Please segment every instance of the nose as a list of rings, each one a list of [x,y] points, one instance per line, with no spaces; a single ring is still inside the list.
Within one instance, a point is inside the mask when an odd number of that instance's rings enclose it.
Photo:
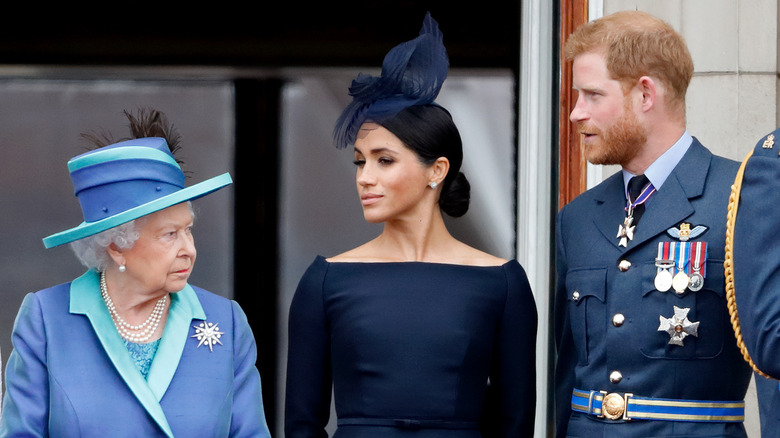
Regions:
[[[357,182],[359,186],[364,186],[373,185],[375,181],[375,178],[371,169],[368,163],[366,163],[360,168],[358,168],[356,178]]]
[[[582,98],[578,95],[575,105],[570,114],[570,121],[574,123],[580,122],[587,119],[587,112],[585,108],[585,104]]]
[[[184,238],[180,239],[182,243],[179,253],[180,256],[187,257],[194,259],[196,255],[196,248],[194,242],[194,237],[191,232],[184,232]]]

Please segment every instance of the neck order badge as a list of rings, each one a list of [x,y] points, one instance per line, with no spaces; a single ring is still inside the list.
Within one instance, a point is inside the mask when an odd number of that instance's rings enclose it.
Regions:
[[[619,225],[617,237],[619,239],[619,246],[626,247],[628,242],[633,239],[634,230],[644,210],[644,204],[656,190],[645,175],[640,175],[629,179],[628,188],[629,194],[626,208],[625,206],[626,216],[623,224]]]

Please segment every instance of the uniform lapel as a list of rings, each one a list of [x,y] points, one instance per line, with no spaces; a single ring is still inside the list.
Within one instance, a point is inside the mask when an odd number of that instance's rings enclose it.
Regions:
[[[704,186],[712,157],[711,153],[694,138],[693,142],[686,153],[658,191],[653,194],[639,223],[634,232],[634,238],[627,244],[626,251],[636,247],[657,235],[676,225],[695,212],[689,200],[703,194]],[[623,223],[626,203],[625,192],[621,172],[617,172],[594,189],[595,209],[594,224],[613,246],[618,247],[619,240],[617,236],[619,225]]]
[[[609,242],[614,246],[618,247],[619,240],[617,237],[619,226],[623,223],[625,216],[626,199],[622,179],[622,174],[619,172],[609,178],[601,185],[593,189],[598,191],[594,193],[594,197],[596,204],[594,211],[596,212],[593,220],[595,225]]]
[[[696,211],[689,200],[703,195],[704,185],[713,155],[694,138],[693,142],[686,153],[671,173],[662,186],[652,197],[646,205],[646,209],[634,234],[634,239],[627,245],[627,251],[636,247],[657,235],[678,224]]]
[[[150,415],[168,436],[173,437],[173,435],[159,401],[152,390],[136,367],[115,327],[112,319],[100,296],[99,275],[96,271],[90,270],[72,282],[70,290],[70,313],[77,314],[82,314],[87,316],[103,348],[121,377]]]

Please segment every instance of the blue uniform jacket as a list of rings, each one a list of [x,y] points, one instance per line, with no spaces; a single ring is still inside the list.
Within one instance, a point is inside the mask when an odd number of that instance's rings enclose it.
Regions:
[[[251,437],[269,437],[261,398],[260,377],[255,365],[256,346],[245,316],[237,303],[195,287],[188,286],[172,296],[167,324],[147,381],[142,376],[121,340],[99,292],[99,274],[89,271],[75,281],[26,295],[16,320],[13,333],[14,349],[9,358],[6,371],[6,391],[0,423],[0,436],[51,437]],[[198,346],[195,327],[203,322],[216,323],[222,334],[212,352],[206,344]]]
[[[583,194],[561,209],[557,221],[557,281],[555,303],[555,334],[558,352],[555,381],[557,435],[577,437],[614,436],[669,437],[746,436],[742,423],[702,423],[650,420],[609,420],[571,411],[572,389],[628,393],[643,397],[695,400],[742,401],[750,379],[750,371],[737,348],[729,319],[724,288],[724,253],[726,214],[730,189],[739,163],[713,155],[694,138],[693,143],[662,186],[650,199],[628,246],[619,247],[618,226],[624,222],[626,201],[620,172]],[[708,250],[704,286],[699,292],[686,291],[682,296],[673,291],[659,292],[654,285],[656,270],[655,261],[659,242],[679,241],[666,230],[680,228],[682,223],[707,226],[707,232],[690,241],[706,241]],[[688,335],[683,346],[669,344],[670,334],[658,330],[660,317],[671,318],[675,307],[689,309],[689,321],[699,322],[698,337]]]
[[[777,242],[778,226],[780,219],[780,197],[777,190],[780,182],[780,129],[760,139],[745,164],[733,234],[733,286],[742,337],[751,358],[759,370],[776,379],[780,379],[780,246]],[[756,382],[761,418],[763,437],[780,437],[780,393],[777,381],[756,374]]]

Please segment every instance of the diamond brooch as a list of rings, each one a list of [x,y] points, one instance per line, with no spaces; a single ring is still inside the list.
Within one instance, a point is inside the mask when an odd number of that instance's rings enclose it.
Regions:
[[[210,351],[213,351],[213,347],[216,343],[222,345],[220,339],[224,332],[219,331],[218,323],[211,323],[203,321],[198,325],[192,327],[195,328],[195,334],[190,337],[195,338],[199,341],[197,348],[203,345],[207,345]]]

